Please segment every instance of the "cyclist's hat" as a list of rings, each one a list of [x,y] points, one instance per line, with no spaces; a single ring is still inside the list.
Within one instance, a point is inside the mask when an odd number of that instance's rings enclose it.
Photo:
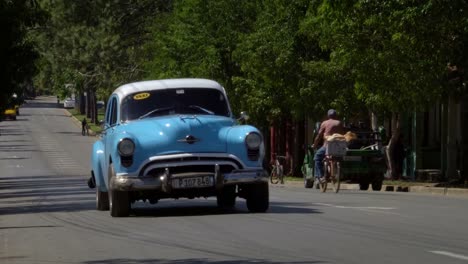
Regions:
[[[336,117],[337,113],[336,114],[336,110],[332,109],[329,109],[327,113],[328,117]]]

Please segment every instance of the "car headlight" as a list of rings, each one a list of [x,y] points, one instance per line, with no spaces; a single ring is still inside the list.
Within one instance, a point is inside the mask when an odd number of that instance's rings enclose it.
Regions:
[[[258,149],[260,146],[262,142],[262,138],[261,137],[258,133],[252,132],[247,135],[245,139],[246,144],[249,149]]]
[[[125,138],[123,140],[122,138],[118,144],[118,150],[120,155],[123,156],[129,156],[133,155],[135,149],[135,145],[133,141],[131,139]]]

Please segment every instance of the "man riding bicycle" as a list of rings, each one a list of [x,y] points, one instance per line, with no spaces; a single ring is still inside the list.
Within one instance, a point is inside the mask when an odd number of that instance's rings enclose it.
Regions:
[[[325,157],[327,138],[328,137],[336,133],[340,134],[344,134],[344,127],[342,121],[338,120],[336,111],[334,109],[330,109],[327,113],[328,119],[321,123],[319,131],[314,141],[313,148],[316,149],[321,145],[322,145],[315,153],[314,157],[315,167],[315,177],[322,183],[327,180],[323,178],[324,174],[324,168],[323,161]]]

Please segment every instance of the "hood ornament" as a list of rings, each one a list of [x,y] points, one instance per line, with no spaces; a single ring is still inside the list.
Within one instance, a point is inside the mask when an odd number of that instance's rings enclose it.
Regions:
[[[180,139],[176,141],[180,142],[184,142],[190,144],[192,144],[198,141],[200,141],[200,139],[198,139],[191,135],[187,135],[184,139]]]

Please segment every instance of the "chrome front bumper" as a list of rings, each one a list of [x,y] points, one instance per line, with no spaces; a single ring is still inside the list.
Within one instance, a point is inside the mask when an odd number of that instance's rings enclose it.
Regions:
[[[230,173],[222,174],[219,169],[219,166],[215,166],[215,173],[193,173],[171,174],[167,168],[163,174],[158,176],[128,176],[130,175],[112,177],[110,183],[111,189],[115,190],[124,191],[153,190],[158,190],[167,193],[172,193],[172,179],[188,177],[212,176],[214,180],[214,186],[216,189],[220,189],[225,185],[248,184],[263,182],[268,182],[268,175],[266,171],[262,169],[254,169],[234,170]]]

